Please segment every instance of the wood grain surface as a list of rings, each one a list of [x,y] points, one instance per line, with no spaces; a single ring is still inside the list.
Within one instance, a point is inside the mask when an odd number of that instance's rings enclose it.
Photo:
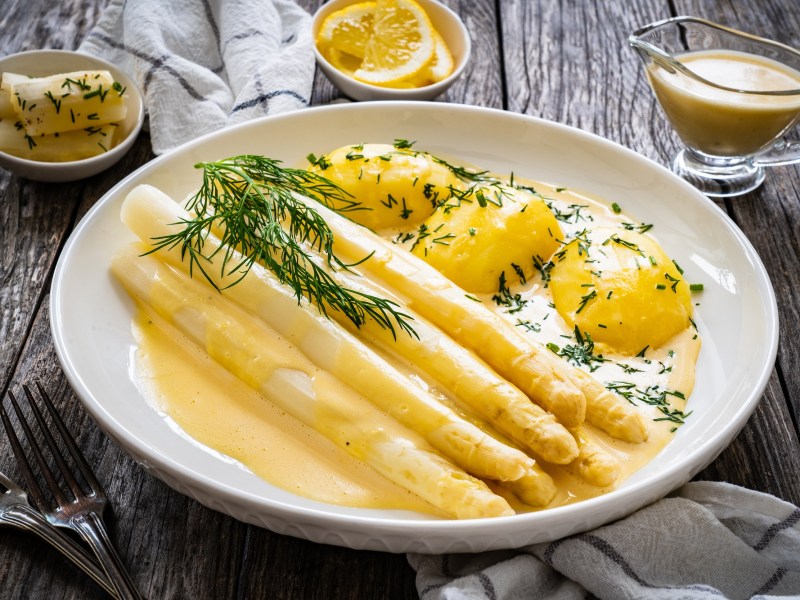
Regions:
[[[121,163],[103,174],[71,184],[42,184],[20,179],[0,169],[0,395],[24,381],[43,380],[113,502],[112,536],[136,583],[148,598],[255,599],[416,599],[414,574],[403,555],[357,551],[306,542],[238,522],[177,493],[139,467],[98,429],[71,391],[57,363],[49,330],[48,297],[53,269],[61,248],[80,218],[117,181],[153,157],[146,131]],[[640,0],[597,2],[574,0],[444,0],[467,24],[473,43],[473,58],[462,78],[438,102],[463,103],[504,109],[573,125],[613,140],[665,165],[678,146],[647,86],[637,58],[626,42],[630,33],[643,24],[678,14],[695,14],[800,47],[800,7],[795,0]],[[760,406],[736,440],[698,478],[741,484],[800,504],[800,443],[797,438],[800,397],[800,168],[791,166],[772,169],[764,186],[753,194],[719,204],[751,240],[769,272],[778,300],[781,328],[778,359]],[[33,536],[5,529],[0,532],[0,596],[15,599],[81,599],[105,597],[102,590]],[[76,49],[110,0],[3,0],[0,15],[0,55],[37,48]],[[312,104],[324,104],[339,98],[341,94],[317,71]],[[0,436],[0,471],[22,481],[4,434]],[[303,0],[299,2],[312,13],[320,2]]]

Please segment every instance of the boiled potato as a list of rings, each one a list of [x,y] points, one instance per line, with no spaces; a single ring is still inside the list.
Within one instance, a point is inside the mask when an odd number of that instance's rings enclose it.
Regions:
[[[357,209],[346,212],[349,218],[375,231],[407,229],[421,223],[433,213],[438,203],[443,201],[450,195],[449,186],[459,186],[459,181],[449,168],[434,160],[429,154],[386,144],[366,144],[341,147],[315,161],[311,168],[336,184],[353,196],[353,201],[358,203]]]
[[[691,311],[690,290],[677,267],[653,239],[634,230],[600,228],[580,234],[555,255],[550,281],[555,307],[570,327],[576,326],[598,343],[604,344],[616,351],[633,356],[648,348],[658,348],[690,325]]]
[[[491,293],[499,291],[501,274],[505,274],[506,286],[528,279],[535,273],[534,261],[545,263],[559,246],[562,232],[554,215],[543,201],[527,191],[497,183],[480,183],[459,197],[454,196],[427,220],[412,251],[467,291],[477,293]]]

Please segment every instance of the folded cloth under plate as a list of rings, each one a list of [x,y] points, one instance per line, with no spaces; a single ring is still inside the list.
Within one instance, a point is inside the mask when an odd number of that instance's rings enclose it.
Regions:
[[[676,600],[689,599],[800,598],[800,508],[769,495],[724,483],[696,482],[687,484],[671,495],[615,523],[549,543],[534,544],[517,550],[436,556],[410,553],[408,560],[417,573],[417,587],[422,600],[504,600],[533,599],[562,600],[583,598]]]
[[[314,73],[313,43],[308,13],[290,0],[112,0],[103,15],[80,46],[80,51],[106,59],[132,77],[142,89],[149,118],[153,152],[159,154],[205,133],[258,117],[303,108],[309,103]]]

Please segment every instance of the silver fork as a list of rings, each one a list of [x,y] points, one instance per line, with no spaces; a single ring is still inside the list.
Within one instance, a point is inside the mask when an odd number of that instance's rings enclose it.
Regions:
[[[110,584],[105,573],[98,565],[95,559],[73,540],[50,525],[28,502],[26,493],[4,474],[0,472],[0,525],[5,525],[33,533],[37,535],[60,552],[88,575],[111,595],[116,597],[116,593]],[[4,409],[0,405],[0,414],[5,422],[8,418]]]
[[[102,514],[107,502],[105,493],[41,385],[37,382],[36,386],[53,423],[78,470],[89,488],[88,492],[84,491],[68,465],[53,436],[32,393],[27,385],[22,386],[45,441],[71,494],[71,500],[60,486],[48,464],[40,447],[13,394],[9,391],[8,395],[35,459],[55,501],[55,506],[48,501],[33,472],[30,462],[10,424],[4,424],[20,468],[29,486],[31,495],[39,510],[52,525],[69,528],[78,532],[93,549],[119,598],[137,600],[141,598],[106,532]]]

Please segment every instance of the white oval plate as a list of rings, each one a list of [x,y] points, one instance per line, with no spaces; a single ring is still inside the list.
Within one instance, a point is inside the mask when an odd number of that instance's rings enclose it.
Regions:
[[[61,254],[54,277],[50,307],[56,351],[72,387],[102,429],[145,468],[177,490],[214,509],[274,531],[315,541],[362,549],[435,553],[506,548],[555,539],[615,520],[669,493],[711,462],[743,426],[760,399],[775,360],[778,334],[777,311],[772,287],[757,254],[741,232],[716,205],[667,170],[619,145],[573,128],[525,116],[489,109],[438,103],[384,102],[329,106],[264,119],[205,136],[143,166],[111,189],[82,220]],[[396,137],[415,141],[417,147],[497,171],[550,182],[616,202],[637,219],[655,224],[654,233],[671,256],[686,270],[689,281],[704,283],[696,320],[703,339],[696,388],[688,406],[694,412],[672,441],[654,460],[609,494],[572,505],[508,517],[462,521],[441,520],[402,511],[353,509],[314,502],[271,486],[231,460],[213,454],[175,430],[142,397],[129,374],[134,343],[131,331],[133,305],[111,278],[108,267],[111,254],[134,238],[119,221],[119,207],[126,193],[140,183],[150,183],[179,199],[200,185],[195,163],[246,153],[264,154],[294,166],[305,164],[307,153],[321,154],[344,144],[393,141]]]

